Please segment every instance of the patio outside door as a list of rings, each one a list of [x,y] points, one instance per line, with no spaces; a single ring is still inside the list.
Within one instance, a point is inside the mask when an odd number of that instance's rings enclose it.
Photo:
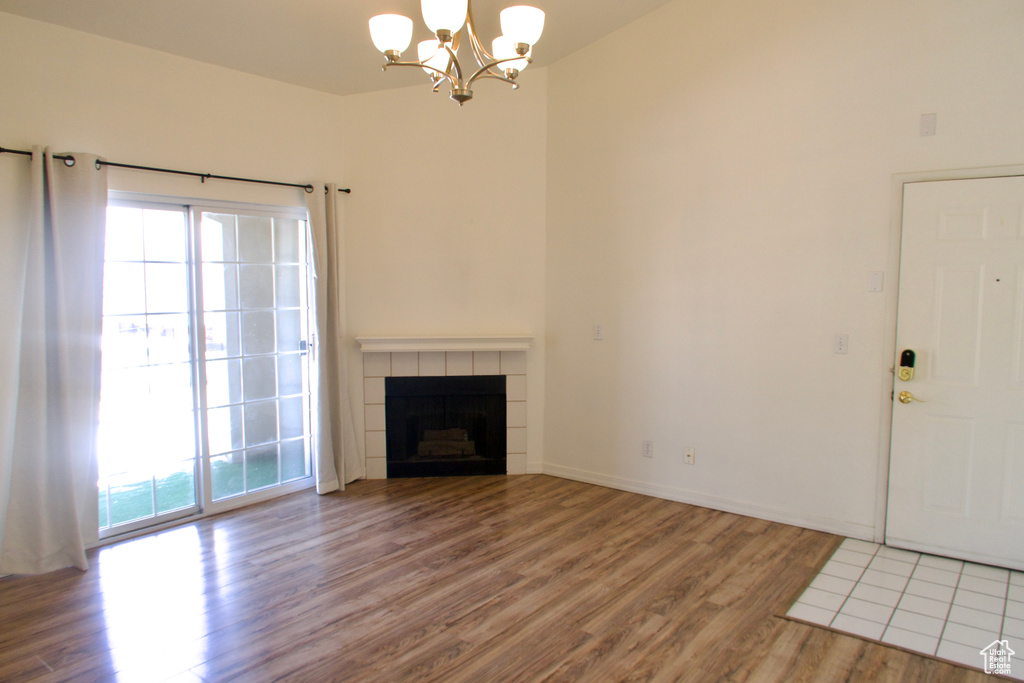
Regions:
[[[224,509],[310,485],[310,377],[307,351],[309,303],[308,232],[301,214],[211,211],[191,207],[133,202],[111,202],[108,212],[104,299],[103,370],[99,439],[100,477],[98,491],[101,538],[211,510]]]

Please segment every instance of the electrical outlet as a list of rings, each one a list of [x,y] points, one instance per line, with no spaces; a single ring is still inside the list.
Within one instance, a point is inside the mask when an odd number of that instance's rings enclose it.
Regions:
[[[869,273],[867,292],[882,292],[884,289],[884,271],[873,271]]]
[[[685,447],[684,450],[684,463],[690,465],[695,465],[695,449],[692,447]]]
[[[837,334],[834,339],[834,345],[833,352],[836,354],[847,354],[849,349],[849,335],[845,334]]]
[[[644,440],[642,443],[642,456],[648,458],[653,458],[654,452],[654,446],[652,441],[648,440]]]

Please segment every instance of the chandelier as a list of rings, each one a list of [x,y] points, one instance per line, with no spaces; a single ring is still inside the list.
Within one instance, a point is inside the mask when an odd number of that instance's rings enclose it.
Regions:
[[[423,20],[436,38],[419,42],[417,46],[418,61],[400,61],[401,53],[410,46],[414,24],[410,18],[395,14],[382,14],[369,19],[369,30],[374,44],[387,58],[382,70],[392,66],[410,66],[422,68],[429,76],[435,93],[446,80],[451,84],[450,98],[462,105],[473,97],[472,85],[479,79],[495,79],[509,83],[517,90],[516,78],[531,62],[532,47],[542,35],[545,13],[534,7],[520,5],[506,8],[500,12],[502,35],[493,40],[490,53],[482,44],[474,24],[471,0],[422,0]],[[458,56],[464,26],[476,64],[471,73],[463,68]]]

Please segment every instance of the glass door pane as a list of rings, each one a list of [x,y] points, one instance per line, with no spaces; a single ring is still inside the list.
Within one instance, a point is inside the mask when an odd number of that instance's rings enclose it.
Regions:
[[[309,375],[306,354],[308,299],[307,286],[307,233],[305,220],[201,211],[198,220],[202,260],[202,315],[205,332],[205,406],[211,501],[220,501],[310,476],[309,441]]]
[[[195,512],[198,508],[196,477],[197,456],[193,385],[187,214],[184,208],[149,208],[111,204],[107,212],[102,343],[102,382],[98,444],[99,480],[99,525],[102,536],[121,532]]]

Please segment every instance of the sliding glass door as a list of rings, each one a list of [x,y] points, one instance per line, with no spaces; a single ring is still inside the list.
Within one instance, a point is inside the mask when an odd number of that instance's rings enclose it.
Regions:
[[[102,382],[98,444],[99,476],[99,525],[101,532],[116,528],[125,532],[156,520],[165,521],[198,511],[196,417],[194,409],[194,388],[188,216],[181,207],[110,205],[107,214],[102,345]]]
[[[310,476],[309,461],[309,372],[306,353],[308,332],[307,255],[305,221],[271,216],[251,216],[197,211],[195,217],[201,229],[203,312],[206,388],[205,403],[210,491],[213,502]]]
[[[305,219],[284,213],[210,211],[195,207],[113,202],[108,209],[103,338],[103,374],[99,442],[99,505],[101,537],[208,511],[222,509],[309,485],[311,404],[307,341],[309,332],[308,235]]]

